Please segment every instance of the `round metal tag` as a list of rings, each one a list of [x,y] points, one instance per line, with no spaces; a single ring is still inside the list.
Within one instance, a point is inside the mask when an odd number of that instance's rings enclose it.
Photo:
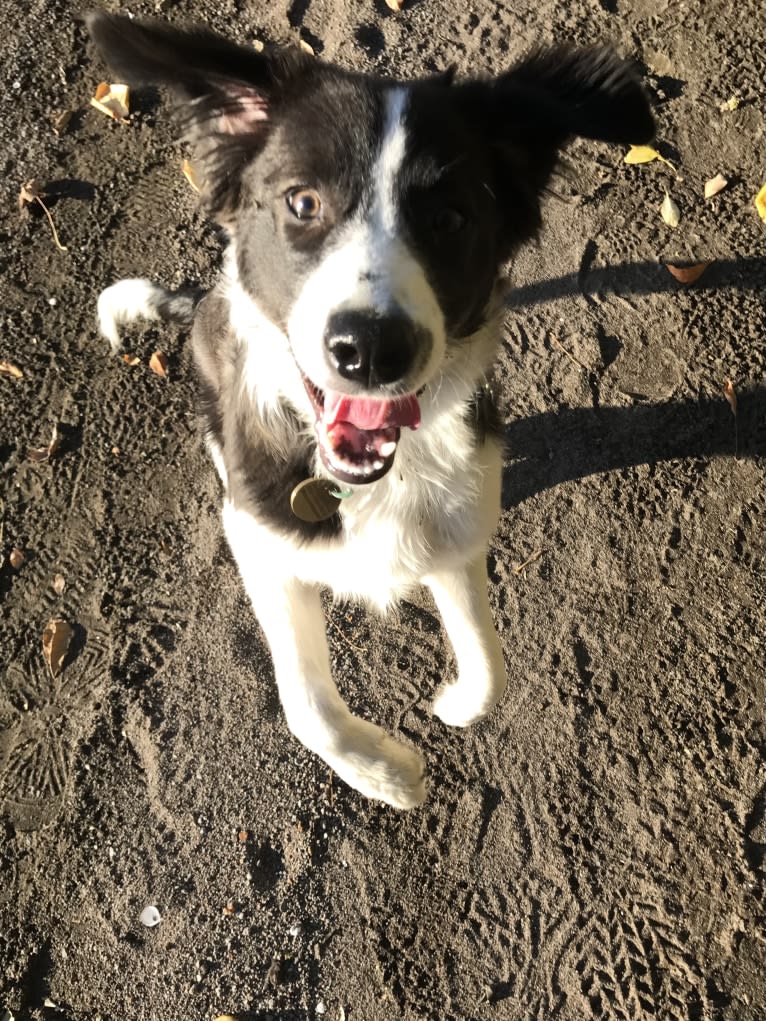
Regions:
[[[290,500],[292,512],[300,519],[307,522],[319,522],[332,516],[338,508],[341,498],[339,494],[337,483],[327,479],[315,478],[309,478],[298,484],[292,491]]]

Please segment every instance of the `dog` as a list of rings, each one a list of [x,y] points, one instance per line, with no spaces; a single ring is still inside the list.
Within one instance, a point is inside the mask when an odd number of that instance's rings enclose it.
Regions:
[[[489,603],[485,552],[500,515],[502,435],[488,378],[500,344],[499,317],[505,290],[501,268],[541,227],[541,198],[567,139],[578,136],[614,143],[647,143],[655,132],[647,97],[631,68],[606,49],[538,49],[497,78],[457,80],[451,71],[407,82],[347,71],[300,51],[243,47],[210,32],[95,12],[87,16],[88,30],[102,56],[122,81],[167,87],[177,103],[184,135],[194,148],[203,204],[229,236],[220,282],[199,302],[144,280],[123,280],[103,291],[97,304],[101,331],[117,350],[120,324],[138,318],[162,318],[190,325],[208,446],[223,484],[224,531],[272,655],[277,685],[290,731],[353,788],[399,809],[423,802],[426,788],[422,756],[380,728],[351,714],[333,682],[319,589],[385,609],[422,584],[431,590],[454,651],[458,675],[436,695],[432,712],[449,726],[465,727],[485,717],[503,694],[507,674]]]

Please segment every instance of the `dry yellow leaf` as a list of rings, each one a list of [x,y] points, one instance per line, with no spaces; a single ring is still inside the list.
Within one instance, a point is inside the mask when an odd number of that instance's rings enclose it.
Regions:
[[[653,147],[646,145],[641,145],[637,146],[632,146],[624,158],[624,162],[631,165],[644,164],[658,160],[671,168],[675,174],[676,170],[675,165],[664,157]]]
[[[65,621],[58,619],[51,619],[43,632],[42,641],[44,658],[53,678],[61,671],[69,649],[73,633],[72,626]]]
[[[166,355],[160,351],[155,351],[152,355],[149,362],[149,366],[152,371],[163,378],[167,378],[167,374],[168,360]]]
[[[730,379],[727,379],[724,384],[723,391],[724,396],[731,409],[733,414],[736,415],[737,409],[737,399],[734,387]]]
[[[759,215],[762,220],[766,222],[766,185],[765,183],[756,196],[754,202]]]
[[[666,190],[664,199],[660,208],[661,215],[664,222],[669,226],[673,228],[677,227],[680,221],[680,211],[678,206],[672,199]]]
[[[405,4],[406,0],[385,0],[388,7],[393,11],[398,12],[402,10]]]
[[[67,248],[61,243],[51,214],[42,197],[44,192],[37,179],[30,179],[22,185],[18,198],[19,209],[24,212],[28,204],[37,203],[42,208],[47,218],[53,234],[55,244],[60,251],[66,252]]]
[[[200,188],[197,182],[196,174],[193,165],[188,159],[184,159],[182,165],[182,172],[194,191],[198,193],[200,192]]]
[[[8,361],[4,360],[0,362],[0,374],[12,376],[12,378],[19,379],[23,378],[23,372],[16,366]]]
[[[253,39],[253,45],[254,49],[258,52],[263,52],[265,48],[265,45],[263,41],[257,38]]]
[[[704,272],[709,264],[707,261],[688,266],[681,266],[667,265],[667,269],[680,283],[689,284],[696,282]]]
[[[140,363],[140,357],[126,353],[125,352],[122,356],[124,363],[130,366],[134,366]]]
[[[95,94],[90,101],[91,105],[108,116],[121,123],[127,123],[129,116],[129,88],[126,84],[101,82],[97,87]]]
[[[69,110],[65,110],[52,116],[52,125],[56,134],[60,136],[65,133],[73,115],[73,111]]]
[[[34,448],[29,449],[27,453],[28,459],[34,462],[43,462],[47,461],[59,450],[61,443],[61,439],[56,425],[54,425],[52,432],[51,440],[46,447]]]
[[[19,209],[24,210],[27,205],[39,201],[43,193],[43,191],[37,179],[30,179],[23,184],[19,192],[18,201]]]
[[[740,100],[734,95],[719,105],[719,110],[722,112],[731,112],[737,109],[740,104]]]
[[[728,180],[720,173],[714,177],[706,181],[704,187],[704,195],[705,199],[711,198],[723,190],[727,186]]]

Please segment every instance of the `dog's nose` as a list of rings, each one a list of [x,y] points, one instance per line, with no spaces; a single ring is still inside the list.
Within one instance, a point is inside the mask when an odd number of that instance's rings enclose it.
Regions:
[[[414,323],[402,315],[377,316],[361,311],[346,311],[334,314],[328,322],[324,340],[332,367],[343,377],[369,387],[401,381],[412,368],[416,360],[419,332]]]

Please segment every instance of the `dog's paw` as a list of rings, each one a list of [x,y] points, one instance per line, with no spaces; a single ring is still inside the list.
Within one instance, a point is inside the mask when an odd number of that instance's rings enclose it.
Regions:
[[[417,752],[395,741],[376,726],[357,720],[352,734],[347,734],[342,753],[334,755],[331,764],[335,771],[345,782],[368,798],[379,800],[399,809],[410,809],[422,803],[426,795],[426,789],[423,760]]]
[[[467,727],[477,722],[487,715],[497,703],[505,687],[504,683],[488,692],[479,693],[476,688],[460,681],[457,681],[444,687],[436,697],[432,707],[433,713],[449,726],[460,727]]]

